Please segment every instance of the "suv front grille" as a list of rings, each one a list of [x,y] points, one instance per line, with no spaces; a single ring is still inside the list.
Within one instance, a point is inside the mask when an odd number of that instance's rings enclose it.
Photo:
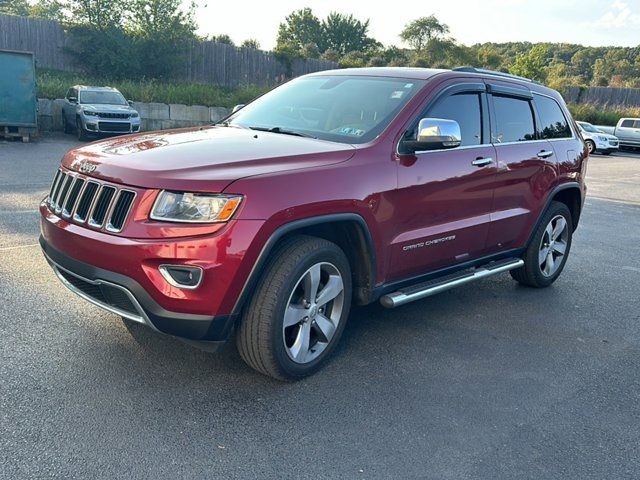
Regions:
[[[101,118],[118,119],[125,119],[130,117],[130,113],[109,113],[99,112],[98,111],[97,116]]]
[[[123,189],[81,176],[77,174],[58,170],[54,178],[47,201],[51,211],[66,218],[70,218],[74,221],[81,224],[85,223],[91,227],[99,229],[105,228],[109,232],[117,233],[122,231],[132,206],[136,193],[130,190]]]

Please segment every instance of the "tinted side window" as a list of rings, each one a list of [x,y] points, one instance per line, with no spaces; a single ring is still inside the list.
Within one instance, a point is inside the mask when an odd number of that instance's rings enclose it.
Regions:
[[[482,126],[481,103],[480,95],[476,93],[462,93],[446,97],[439,101],[427,111],[426,117],[454,120],[460,125],[462,139],[461,146],[474,145],[478,145],[482,143]]]
[[[633,127],[633,120],[629,119],[625,119],[621,124],[620,127],[629,128]]]
[[[496,122],[493,135],[493,143],[501,143],[527,141],[535,139],[535,129],[533,115],[529,100],[524,99],[494,95],[493,100]]]
[[[568,138],[572,137],[572,133],[566,118],[557,102],[552,98],[536,95],[535,102],[540,119],[539,132],[544,139],[564,138]]]

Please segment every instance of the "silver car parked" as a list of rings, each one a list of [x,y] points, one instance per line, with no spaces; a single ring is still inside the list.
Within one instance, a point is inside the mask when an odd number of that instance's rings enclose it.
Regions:
[[[67,91],[62,111],[62,119],[65,133],[70,133],[75,130],[79,140],[86,140],[90,135],[107,134],[120,134],[136,132],[140,131],[140,118],[138,113],[118,90],[114,88],[76,85]]]

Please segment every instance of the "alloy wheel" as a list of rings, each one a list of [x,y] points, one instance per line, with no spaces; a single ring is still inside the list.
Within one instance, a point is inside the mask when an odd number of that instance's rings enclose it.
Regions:
[[[544,276],[549,277],[553,276],[562,264],[566,252],[569,232],[568,229],[568,224],[565,218],[561,215],[557,215],[551,219],[546,227],[540,243],[538,258],[539,267]]]
[[[321,262],[313,265],[298,279],[286,305],[283,324],[283,334],[285,350],[290,358],[296,363],[305,364],[313,361],[324,351],[331,342],[338,327],[344,307],[344,285],[342,277],[339,271],[333,264],[326,262]]]

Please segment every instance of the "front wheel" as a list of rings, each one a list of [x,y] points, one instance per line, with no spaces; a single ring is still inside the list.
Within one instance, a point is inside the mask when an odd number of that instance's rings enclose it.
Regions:
[[[545,213],[533,236],[523,259],[525,263],[523,267],[510,271],[512,277],[521,284],[538,288],[546,287],[552,284],[560,275],[565,265],[571,247],[573,228],[571,213],[566,205],[560,202],[553,201]]]
[[[596,152],[596,147],[595,143],[591,140],[586,140],[585,143],[587,147],[588,151],[588,152],[590,155]]]
[[[285,241],[271,257],[242,319],[236,338],[237,346],[241,356],[246,363],[259,372],[280,380],[296,380],[312,374],[322,366],[336,347],[349,314],[351,299],[351,273],[349,263],[343,251],[336,245],[324,239],[305,236],[299,236]]]
[[[77,139],[80,141],[84,141],[88,139],[87,133],[85,129],[83,128],[81,120],[78,118],[76,121],[76,127]]]

